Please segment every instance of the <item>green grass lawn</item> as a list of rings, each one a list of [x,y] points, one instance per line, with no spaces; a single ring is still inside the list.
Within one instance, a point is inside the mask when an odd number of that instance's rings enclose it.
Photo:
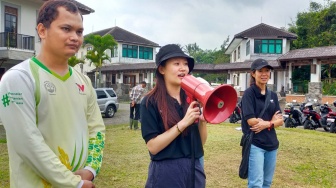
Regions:
[[[335,145],[336,134],[332,134],[324,132],[299,129],[300,128],[289,129],[281,127],[277,129],[278,137],[280,141],[276,171],[272,187],[296,187],[308,188],[319,187],[336,187],[336,143]],[[136,188],[143,187],[146,181],[149,161],[149,156],[140,131],[127,130],[128,125],[118,125],[116,126],[107,126],[106,143],[104,153],[104,158],[101,171],[95,181],[96,187],[101,188],[107,188],[112,187],[121,188],[132,187]],[[205,170],[207,177],[207,187],[213,188],[226,187],[238,188],[241,187],[246,187],[247,181],[243,180],[238,177],[238,169],[241,157],[241,148],[239,144],[241,136],[241,132],[234,129],[240,125],[225,123],[218,125],[208,125],[208,139],[205,145]],[[0,183],[1,187],[9,187],[9,181],[8,158],[6,144],[0,141],[0,166],[2,167],[0,173]]]

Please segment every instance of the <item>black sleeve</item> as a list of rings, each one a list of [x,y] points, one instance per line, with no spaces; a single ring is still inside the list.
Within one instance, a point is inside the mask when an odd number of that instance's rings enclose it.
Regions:
[[[160,128],[161,120],[157,109],[154,103],[148,102],[148,105],[146,105],[147,101],[147,95],[141,102],[140,108],[141,124],[141,128],[142,136],[146,143],[153,138],[154,138],[161,133],[162,128]]]
[[[253,91],[251,89],[246,89],[242,98],[242,106],[243,118],[246,120],[257,117],[255,115],[255,99]]]

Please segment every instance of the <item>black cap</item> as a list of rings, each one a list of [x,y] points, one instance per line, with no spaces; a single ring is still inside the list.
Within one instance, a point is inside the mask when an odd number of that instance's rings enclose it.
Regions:
[[[259,70],[265,67],[267,67],[272,70],[273,70],[273,67],[269,65],[267,61],[263,59],[257,59],[253,61],[251,65],[251,70]]]
[[[171,58],[178,57],[182,57],[186,58],[188,62],[189,72],[190,72],[193,70],[194,66],[194,59],[191,57],[185,54],[179,46],[175,44],[169,44],[160,48],[159,52],[156,55],[156,64],[157,68],[165,61]]]

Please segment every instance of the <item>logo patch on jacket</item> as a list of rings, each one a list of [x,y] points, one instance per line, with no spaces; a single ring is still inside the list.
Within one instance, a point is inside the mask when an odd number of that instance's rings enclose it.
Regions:
[[[45,89],[49,92],[50,95],[56,95],[56,87],[52,82],[46,81],[45,80],[44,85]]]
[[[79,94],[85,95],[84,91],[85,89],[84,85],[85,86],[84,84],[80,85],[81,84],[76,83],[77,86],[79,91]]]
[[[22,93],[20,92],[9,92],[5,94],[2,97],[2,103],[4,107],[8,107],[11,103],[14,103],[18,105],[22,105],[24,100],[23,99]]]

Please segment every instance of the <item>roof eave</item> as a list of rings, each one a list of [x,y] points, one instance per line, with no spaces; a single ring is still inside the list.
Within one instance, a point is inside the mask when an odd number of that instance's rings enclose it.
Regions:
[[[224,54],[231,54],[241,42],[241,41],[245,39],[242,38],[234,38],[228,46],[225,51]]]

